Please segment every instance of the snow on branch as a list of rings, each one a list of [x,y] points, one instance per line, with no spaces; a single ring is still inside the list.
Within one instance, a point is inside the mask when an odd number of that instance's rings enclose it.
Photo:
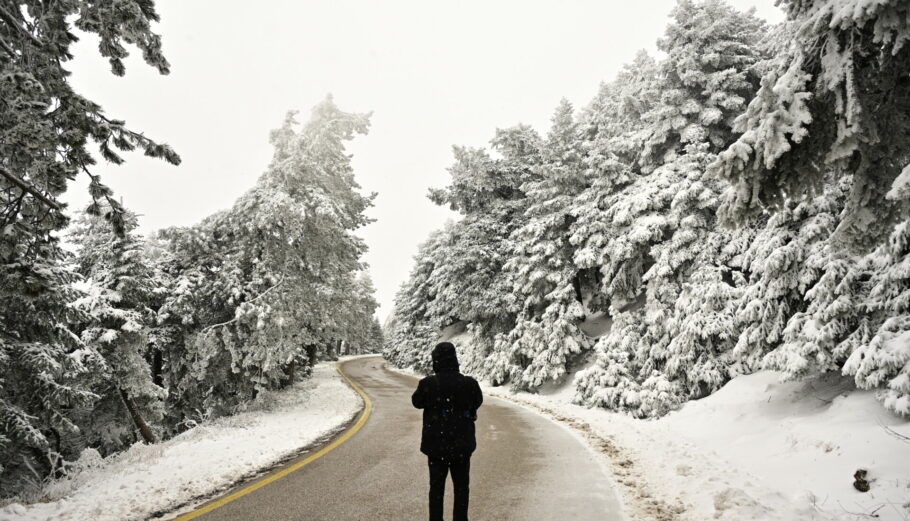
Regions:
[[[285,279],[282,277],[276,284],[268,288],[258,295],[246,303],[251,303],[256,301],[260,299],[273,290],[281,286]],[[214,324],[206,327],[202,329],[201,333],[204,333],[214,328],[228,325],[236,321],[238,317],[236,317],[225,322]]]

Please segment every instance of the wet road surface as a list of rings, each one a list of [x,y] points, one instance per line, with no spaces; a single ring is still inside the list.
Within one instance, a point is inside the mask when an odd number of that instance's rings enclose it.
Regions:
[[[367,393],[373,404],[373,412],[361,430],[333,451],[288,475],[195,519],[207,521],[413,521],[427,519],[428,472],[426,458],[418,451],[422,412],[411,407],[410,398],[418,380],[388,370],[380,356],[350,360],[342,365],[344,372]],[[616,498],[602,469],[591,452],[567,429],[535,413],[503,400],[487,397],[478,413],[477,430],[478,448],[472,459],[470,518],[477,521],[611,521],[623,519]],[[445,518],[451,519],[451,484],[447,483]]]

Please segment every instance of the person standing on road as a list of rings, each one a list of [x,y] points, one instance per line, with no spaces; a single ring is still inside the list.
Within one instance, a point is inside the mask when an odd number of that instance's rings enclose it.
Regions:
[[[443,521],[443,501],[447,474],[451,472],[454,491],[454,510],[453,521],[468,521],[470,458],[476,447],[475,428],[474,423],[477,417],[477,410],[482,404],[482,393],[476,380],[459,372],[459,365],[454,345],[448,342],[441,342],[432,350],[433,374],[422,379],[412,397],[413,406],[423,410],[423,425],[420,449],[428,458],[430,482],[429,499],[429,521]]]

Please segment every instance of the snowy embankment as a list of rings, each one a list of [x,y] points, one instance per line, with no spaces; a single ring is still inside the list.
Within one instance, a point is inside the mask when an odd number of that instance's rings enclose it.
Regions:
[[[851,380],[838,377],[802,382],[779,382],[778,373],[765,371],[734,379],[713,396],[687,403],[682,409],[658,420],[638,420],[625,415],[571,404],[572,384],[551,388],[539,394],[513,393],[503,388],[485,387],[485,392],[522,403],[580,430],[611,469],[631,519],[683,520],[835,520],[878,519],[884,521],[910,520],[910,443],[899,436],[910,436],[910,423],[886,412],[870,392],[854,390]],[[853,473],[859,468],[867,469],[871,490],[863,494],[853,488]]]
[[[335,369],[335,363],[320,363],[315,367],[312,377],[285,390],[262,394],[245,412],[204,423],[167,441],[153,445],[136,444],[126,451],[104,459],[91,449],[84,452],[78,463],[82,470],[68,478],[50,483],[40,496],[27,503],[16,503],[0,508],[1,521],[106,521],[143,520],[157,513],[203,498],[270,467],[335,431],[352,419],[362,408],[361,398],[347,385]]]

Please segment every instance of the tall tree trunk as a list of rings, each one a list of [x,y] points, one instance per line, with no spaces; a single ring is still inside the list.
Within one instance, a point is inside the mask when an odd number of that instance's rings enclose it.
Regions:
[[[153,383],[159,387],[163,387],[163,378],[162,374],[163,366],[163,354],[161,349],[153,349],[151,368]]]
[[[155,443],[156,439],[151,429],[142,417],[137,407],[125,391],[120,387],[119,392],[121,397],[130,415],[133,422],[139,431],[142,437],[146,443]]]
[[[584,299],[582,291],[581,276],[582,272],[576,272],[575,276],[572,279],[572,284],[575,292],[576,300],[581,304],[583,309],[587,310],[587,307],[585,306]],[[582,319],[583,320],[587,320],[587,312]]]
[[[575,293],[576,299],[578,302],[583,304],[583,297],[581,289],[580,272],[578,272],[572,279],[572,283]]]
[[[52,473],[53,477],[58,478],[63,477],[65,473],[62,465],[58,461],[63,459],[62,444],[62,438],[58,429],[51,427],[49,429],[54,437],[55,439],[55,450],[59,459],[53,464]]]
[[[325,355],[327,360],[337,360],[337,355],[335,354],[336,350],[336,344],[335,340],[329,340],[326,345],[325,350]]]
[[[292,359],[285,367],[284,370],[286,375],[286,379],[284,381],[284,387],[290,386],[295,382],[296,376],[296,359]]]
[[[315,365],[317,361],[317,346],[313,345],[306,345],[305,349],[309,362],[309,366],[311,367]]]

